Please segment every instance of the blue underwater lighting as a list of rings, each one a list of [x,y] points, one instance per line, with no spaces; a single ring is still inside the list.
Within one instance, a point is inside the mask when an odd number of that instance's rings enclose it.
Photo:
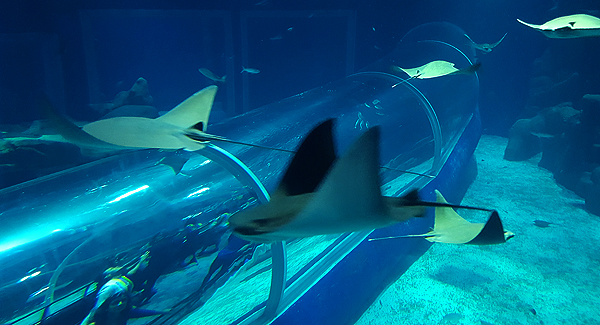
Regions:
[[[119,201],[132,195],[147,189],[150,187],[148,185],[144,185],[134,190],[128,192],[122,195],[121,195],[114,199],[108,202],[109,203],[114,203]]]
[[[187,198],[195,197],[198,196],[203,193],[209,190],[211,188],[207,187],[204,187],[198,190],[193,192],[186,197]]]

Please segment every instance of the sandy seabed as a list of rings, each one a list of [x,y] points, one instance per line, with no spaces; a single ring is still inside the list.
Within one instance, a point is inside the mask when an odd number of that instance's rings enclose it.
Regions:
[[[487,246],[450,245],[436,243],[402,276],[386,289],[356,324],[361,325],[400,324],[480,324],[485,325],[546,324],[600,324],[600,218],[583,210],[584,201],[572,192],[557,185],[550,172],[537,166],[540,155],[522,163],[503,160],[503,152],[508,139],[494,136],[482,136],[475,153],[478,164],[478,176],[467,192],[462,204],[495,208],[499,211],[505,228],[515,233],[515,237],[503,245]],[[458,211],[471,222],[485,222],[485,217]],[[537,227],[533,223],[535,219],[555,223],[546,228]]]

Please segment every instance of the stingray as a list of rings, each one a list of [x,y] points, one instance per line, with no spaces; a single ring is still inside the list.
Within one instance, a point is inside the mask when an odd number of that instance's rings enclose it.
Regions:
[[[217,90],[217,86],[209,86],[196,93],[165,114],[155,119],[140,117],[117,117],[96,121],[83,126],[83,131],[100,140],[110,144],[124,147],[139,148],[183,149],[193,151],[201,149],[208,144],[209,135],[205,133],[214,98]],[[187,134],[192,135],[205,136],[204,141],[197,141],[190,138]]]
[[[399,236],[369,239],[369,241],[411,237],[422,237],[431,242],[437,242],[455,244],[488,245],[505,243],[509,239],[515,236],[513,233],[504,229],[497,211],[493,211],[490,217],[486,223],[470,223],[455,212],[452,208],[444,207],[436,207],[435,214],[434,228],[430,231],[424,234]],[[448,203],[440,192],[436,190],[437,203]]]
[[[406,69],[398,66],[392,66],[392,70],[401,71],[410,76],[410,78],[404,80],[392,86],[392,88],[413,79],[427,79],[451,75],[468,74],[474,74],[480,67],[482,63],[477,62],[465,68],[459,69],[455,67],[455,64],[447,61],[439,60],[435,60],[419,67]]]
[[[501,43],[507,34],[506,32],[503,37],[498,41],[494,43],[491,44],[487,43],[483,43],[479,44],[474,42],[467,34],[463,35],[468,39],[470,46],[478,50],[488,53],[490,52],[497,46]]]
[[[571,38],[592,37],[596,37],[600,36],[600,18],[584,14],[576,14],[556,18],[541,25],[530,24],[518,19],[519,22],[531,28],[536,29],[549,38]]]
[[[154,119],[142,117],[117,117],[96,121],[83,126],[83,131],[97,139],[109,144],[123,148],[183,149],[187,151],[194,151],[202,149],[212,141],[220,141],[286,152],[291,152],[285,149],[271,148],[235,141],[206,133],[208,121],[217,88],[213,85],[205,88],[194,94],[164,115]]]
[[[449,62],[441,60],[435,60],[419,67],[406,69],[399,67],[393,67],[397,70],[403,71],[412,78],[425,79],[438,77],[448,75],[460,70],[456,68],[454,63]]]
[[[420,200],[416,189],[401,197],[382,196],[378,171],[379,167],[379,127],[372,127],[362,134],[341,157],[337,158],[335,154],[332,131],[333,120],[327,120],[316,127],[306,136],[288,166],[280,183],[271,197],[270,202],[241,211],[230,217],[229,224],[235,235],[244,239],[257,242],[269,242],[320,235],[345,233],[383,227],[424,215],[426,206],[449,205],[433,202],[425,202]]]
[[[198,68],[199,72],[204,76],[209,79],[216,82],[220,82],[222,83],[226,82],[226,76],[219,77],[219,76],[215,74],[211,71],[205,68]]]

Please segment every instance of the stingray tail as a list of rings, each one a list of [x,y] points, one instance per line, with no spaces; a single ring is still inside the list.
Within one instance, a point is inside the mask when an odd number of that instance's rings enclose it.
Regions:
[[[480,63],[482,62],[478,61],[473,64],[467,67],[451,73],[448,75],[468,75],[476,73],[480,68],[482,64]]]
[[[417,189],[413,190],[403,197],[406,201],[404,204],[407,206],[413,206],[436,207],[447,207],[457,209],[462,209],[475,210],[489,212],[495,211],[492,209],[463,205],[447,203],[448,202],[436,202],[422,201],[419,197]]]
[[[211,141],[217,141],[224,142],[241,145],[263,149],[271,150],[289,153],[293,154],[295,152],[291,150],[284,149],[264,146],[237,141],[225,138],[220,136],[203,133],[193,129],[189,129],[183,134],[187,137],[202,144],[207,144]]]
[[[48,119],[51,127],[66,140],[71,143],[80,146],[85,146],[101,148],[113,149],[112,145],[96,138],[80,129],[80,128],[55,109],[48,96],[44,93],[41,93],[38,98],[37,103],[43,118]]]
[[[206,132],[209,118],[218,86],[212,85],[201,90],[191,96],[165,114],[157,118],[157,120],[185,129],[197,130],[202,132]]]
[[[411,238],[418,237],[422,237],[430,241],[432,241],[428,239],[433,236],[429,234],[419,234],[415,235],[407,235],[391,236],[387,237],[371,238],[368,239],[369,243],[371,241],[376,241],[392,239]]]
[[[490,212],[494,210],[490,209],[463,205],[457,205],[444,202],[434,202],[424,201],[420,199],[417,188],[400,197],[385,197],[387,205],[390,210],[390,214],[395,221],[402,222],[415,217],[423,217],[425,214],[425,207],[445,207],[457,209],[466,209]]]

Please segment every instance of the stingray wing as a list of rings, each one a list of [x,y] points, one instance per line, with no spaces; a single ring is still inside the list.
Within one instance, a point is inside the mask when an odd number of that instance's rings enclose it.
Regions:
[[[388,215],[380,189],[379,168],[379,127],[374,127],[364,132],[335,163],[317,190],[304,211],[293,221],[284,227],[287,230],[304,235],[314,235],[332,233],[341,233],[376,228],[390,224],[394,221]]]
[[[596,29],[600,28],[600,19],[596,17],[588,15],[582,14],[574,14],[576,15],[571,15],[557,18],[549,21],[541,26],[540,27],[541,29],[550,30],[556,30],[564,28],[575,29]]]
[[[202,132],[206,132],[207,124],[218,87],[213,85],[214,86],[209,86],[197,92],[168,112],[162,116],[157,118],[157,120],[185,129],[192,127]]]
[[[463,34],[467,39],[471,45],[472,46],[478,46],[478,44],[473,41],[467,34]]]
[[[507,33],[505,33],[502,38],[498,41],[494,43],[489,45],[489,48],[492,49],[499,45],[504,39],[506,37]]]
[[[493,211],[490,217],[483,228],[476,237],[469,241],[467,244],[480,245],[490,245],[504,243],[506,242],[505,231],[502,224],[501,220],[497,211]]]
[[[119,146],[137,148],[185,149],[190,150],[198,150],[204,146],[190,139],[184,134],[184,130],[171,124],[165,123],[157,119],[152,119],[136,117],[115,117],[90,123],[84,126],[83,130],[97,139]]]
[[[458,244],[486,245],[497,244],[506,242],[505,232],[497,211],[493,211],[490,217],[486,223],[470,223],[455,212],[452,208],[436,207],[435,216],[435,223],[433,233],[435,234],[431,241]],[[447,203],[440,192],[436,190],[437,203]]]
[[[541,29],[542,25],[537,25],[528,23],[523,21],[519,19],[517,19],[517,21],[524,25],[534,29],[539,29],[537,30]]]
[[[431,240],[429,241],[457,244],[463,244],[472,241],[480,232],[484,226],[483,224],[469,222],[456,213],[455,210],[449,207],[435,207],[435,217],[434,230],[431,232],[435,235],[427,240]],[[436,202],[446,204],[448,203],[440,192],[436,190]]]
[[[237,235],[249,240],[265,242],[334,233],[340,233],[380,227],[393,222],[387,213],[380,190],[379,169],[378,157],[379,127],[372,128],[360,136],[343,156],[333,162],[331,122],[325,122],[309,134],[298,150],[286,172],[280,185],[269,203],[237,213],[230,218],[229,223]],[[309,174],[312,169],[316,175]],[[314,187],[315,191],[307,194]]]
[[[333,164],[336,158],[333,137],[333,119],[328,119],[317,126],[306,136],[287,168],[285,173],[275,193],[291,196],[314,192],[323,180]]]
[[[111,149],[115,150],[122,149],[114,145],[100,140],[83,131],[79,127],[62,115],[57,112],[46,95],[44,94],[39,98],[38,103],[43,115],[49,119],[52,126],[62,137],[70,143],[86,148],[94,148]]]
[[[270,202],[237,213],[230,217],[229,222],[235,234],[247,240],[265,242],[288,239],[295,236],[284,233],[276,232],[282,227],[294,220],[306,207],[308,203],[314,196],[314,192],[323,180],[335,160],[335,155],[332,131],[333,122],[330,118],[316,127],[306,136],[289,164],[279,185],[271,197]]]
[[[435,207],[435,214],[434,231],[441,232],[445,229],[450,229],[459,226],[470,225],[471,223],[466,220],[456,213],[455,210],[449,207]],[[447,204],[448,203],[443,196],[438,190],[435,190],[436,198],[436,202],[441,203]]]
[[[95,121],[84,126],[83,131],[98,139],[111,144],[126,147],[142,148],[185,149],[191,151],[198,150],[204,147],[207,143],[195,141],[186,135],[190,128],[195,132],[205,132],[207,124],[217,87],[209,86],[196,93],[164,115],[155,119],[139,117],[118,117]]]

